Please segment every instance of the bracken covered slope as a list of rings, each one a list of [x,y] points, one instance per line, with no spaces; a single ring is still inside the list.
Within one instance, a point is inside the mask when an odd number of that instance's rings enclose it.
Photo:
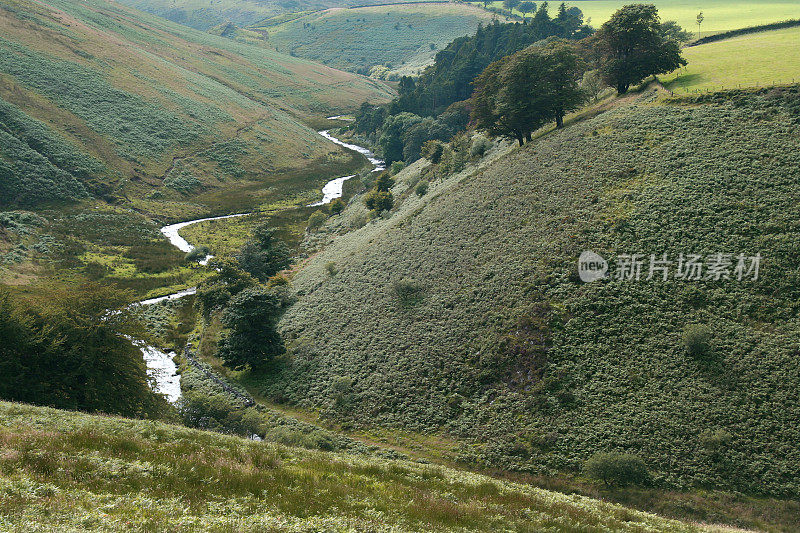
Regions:
[[[796,258],[800,237],[796,204],[800,189],[800,91],[797,87],[749,93],[727,93],[665,103],[650,96],[548,135],[484,167],[435,182],[423,199],[409,193],[420,164],[401,173],[394,191],[401,202],[391,216],[339,237],[293,278],[300,298],[280,323],[291,352],[284,369],[265,383],[265,391],[277,399],[323,408],[327,414],[356,424],[398,426],[424,431],[441,430],[462,438],[464,458],[490,465],[541,473],[574,472],[597,450],[625,451],[643,456],[659,485],[717,487],[795,497],[800,493],[800,400],[799,326],[800,272]],[[622,254],[643,254],[641,281],[611,279],[587,284],[578,278],[577,259],[583,250],[592,250],[609,260],[611,271]],[[674,278],[680,253],[701,255],[707,269],[715,253],[733,254],[729,279],[682,280]],[[735,278],[738,254],[762,257],[759,280]],[[669,280],[646,280],[651,253],[660,259],[664,252],[673,262]]]

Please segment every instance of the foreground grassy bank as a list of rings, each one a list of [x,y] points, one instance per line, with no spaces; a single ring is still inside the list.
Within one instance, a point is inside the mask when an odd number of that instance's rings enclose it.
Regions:
[[[555,493],[436,466],[399,461],[378,461],[359,456],[318,452],[182,428],[161,423],[94,416],[2,402],[0,406],[0,528],[7,531],[309,531],[351,530],[364,531],[697,531],[701,528],[581,497]]]

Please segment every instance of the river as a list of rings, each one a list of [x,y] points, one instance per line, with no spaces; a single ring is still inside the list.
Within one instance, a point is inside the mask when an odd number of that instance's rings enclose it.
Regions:
[[[174,361],[174,352],[166,353],[141,341],[134,341],[135,345],[142,351],[147,368],[148,376],[155,382],[154,390],[159,393],[164,394],[171,403],[175,403],[181,398],[180,379],[177,366]],[[168,225],[161,228],[161,233],[168,239],[171,244],[183,252],[188,253],[196,248],[178,234],[180,230],[190,225],[206,221],[226,219],[244,216],[250,213],[235,214],[213,217],[209,217]],[[384,162],[376,157],[370,150],[360,146],[346,143],[330,135],[329,130],[322,130],[317,133],[332,142],[348,149],[362,154],[373,166],[373,172],[384,170],[385,166]],[[343,183],[356,175],[333,178],[322,187],[322,200],[308,205],[311,207],[324,205],[343,195]],[[197,288],[193,287],[168,295],[141,301],[137,305],[151,305],[166,301],[182,298],[196,293]],[[206,266],[213,255],[208,255],[199,262]]]

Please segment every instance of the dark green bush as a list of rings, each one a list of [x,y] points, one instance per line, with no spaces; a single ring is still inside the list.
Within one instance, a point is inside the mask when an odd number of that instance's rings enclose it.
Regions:
[[[635,455],[615,452],[598,452],[584,463],[583,470],[588,477],[601,481],[606,485],[623,487],[633,485],[646,485],[650,477],[645,464],[642,459]]]
[[[429,183],[426,181],[420,181],[417,185],[415,189],[416,194],[420,197],[426,196],[424,195],[427,194],[429,187]]]
[[[711,354],[711,348],[710,344],[711,336],[711,332],[707,326],[700,324],[689,324],[684,328],[681,339],[682,344],[687,353],[692,357],[696,359],[703,359],[708,358]]]
[[[328,217],[321,211],[316,211],[310,215],[307,222],[307,231],[315,231],[321,227],[324,224]]]

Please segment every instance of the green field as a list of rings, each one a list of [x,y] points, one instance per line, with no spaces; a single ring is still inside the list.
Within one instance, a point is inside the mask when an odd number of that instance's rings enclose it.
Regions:
[[[379,460],[361,455],[321,452],[199,431],[155,422],[95,416],[0,402],[0,529],[7,531],[305,531],[554,531],[700,531],[705,529],[578,496],[569,496],[443,467],[401,461]]]
[[[704,0],[700,1],[686,0],[655,0],[651,2],[658,8],[662,20],[674,20],[688,31],[697,33],[696,17],[699,12],[703,12],[705,19],[701,27],[702,35],[750,26],[770,23],[789,19],[800,18],[800,4],[792,0]],[[567,6],[575,6],[581,9],[586,19],[590,18],[593,26],[598,27],[604,22],[618,9],[631,2],[620,0],[583,0],[567,2]],[[502,9],[502,2],[497,1],[490,4]],[[557,4],[550,3],[551,15]],[[522,15],[515,9],[514,14]]]
[[[270,19],[252,27],[268,32],[270,43],[280,51],[306,58],[339,68],[367,72],[371,66],[382,65],[396,75],[415,74],[432,62],[434,55],[454,39],[475,32],[479,23],[488,23],[493,15],[479,7],[466,4],[431,4],[419,3],[412,5],[382,6],[351,9],[334,9],[308,14],[287,22],[275,24]]]
[[[788,84],[800,81],[800,28],[790,28],[746,35],[683,49],[683,54],[689,65],[670,75],[664,77],[662,81],[672,90],[679,94],[684,91],[709,90],[724,88],[753,87]]]

